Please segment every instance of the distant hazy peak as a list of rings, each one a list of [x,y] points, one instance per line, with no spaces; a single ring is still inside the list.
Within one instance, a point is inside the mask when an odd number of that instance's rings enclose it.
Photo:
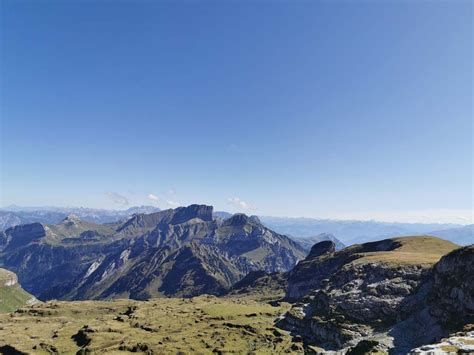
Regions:
[[[251,216],[250,216],[249,220],[257,224],[262,224],[259,218],[257,217],[259,216],[253,215]]]
[[[62,224],[77,223],[81,221],[81,219],[75,214],[71,213],[61,221]]]

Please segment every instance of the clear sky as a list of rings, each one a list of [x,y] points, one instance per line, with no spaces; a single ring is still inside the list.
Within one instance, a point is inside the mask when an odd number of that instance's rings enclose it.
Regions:
[[[219,209],[267,215],[426,221],[469,222],[473,202],[472,127],[473,71],[473,6],[471,1],[138,1],[45,1],[1,0],[1,92],[1,205],[46,205],[124,208],[139,204],[155,204],[163,208],[178,204],[207,203]]]

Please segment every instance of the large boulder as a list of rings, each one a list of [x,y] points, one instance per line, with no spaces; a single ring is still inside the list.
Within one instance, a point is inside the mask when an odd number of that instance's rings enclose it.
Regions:
[[[336,252],[336,246],[334,242],[330,240],[327,240],[314,244],[310,251],[309,255],[308,253],[308,258],[315,258],[325,254],[332,253]]]

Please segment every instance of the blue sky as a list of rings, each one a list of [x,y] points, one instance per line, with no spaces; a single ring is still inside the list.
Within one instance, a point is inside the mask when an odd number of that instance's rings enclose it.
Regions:
[[[48,205],[123,208],[138,204],[156,204],[164,209],[178,204],[211,203],[219,209],[269,215],[423,221],[449,221],[466,223],[471,216],[473,196],[472,135],[472,50],[473,44],[472,3],[468,1],[214,1],[5,1],[1,2],[2,24],[1,205]]]

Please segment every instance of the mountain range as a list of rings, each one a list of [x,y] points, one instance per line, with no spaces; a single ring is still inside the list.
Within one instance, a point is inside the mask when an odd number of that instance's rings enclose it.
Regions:
[[[338,250],[334,241],[325,239],[313,245],[305,257],[301,248],[291,240],[264,227],[257,218],[239,214],[224,219],[213,216],[211,206],[193,205],[186,207],[149,214],[138,214],[124,222],[99,225],[70,216],[55,225],[32,224],[14,227],[3,233],[0,261],[19,273],[20,280],[43,299],[108,299],[109,302],[87,301],[79,302],[39,302],[20,288],[13,273],[5,270],[5,287],[15,286],[23,296],[15,301],[27,305],[6,317],[0,314],[0,353],[78,353],[126,351],[148,353],[222,353],[232,351],[246,354],[259,349],[264,353],[288,353],[397,354],[434,352],[471,353],[474,349],[474,246],[460,247],[452,242],[429,236],[398,237],[349,246]],[[129,297],[148,301],[124,300]],[[205,295],[211,293],[221,297]]]
[[[283,234],[294,236],[301,238],[309,237],[323,233],[329,233],[336,237],[339,241],[345,245],[349,245],[383,239],[398,236],[429,235],[436,236],[449,240],[457,244],[464,245],[472,244],[474,242],[473,225],[469,225],[426,223],[403,223],[372,221],[341,220],[277,217],[259,216],[262,222],[270,228]]]
[[[258,217],[264,225],[278,233],[287,235],[310,247],[312,243],[325,234],[337,239],[337,247],[403,235],[433,235],[449,240],[460,245],[467,245],[474,242],[474,225],[412,223],[398,223],[373,221],[339,220],[259,216]],[[54,224],[58,223],[69,215],[74,214],[83,220],[98,223],[111,223],[124,220],[138,213],[151,213],[160,211],[159,207],[149,206],[138,206],[123,210],[114,210],[68,207],[30,207],[8,206],[0,210],[0,230],[5,230],[16,225],[38,222],[48,224]],[[214,218],[228,219],[233,214],[223,211],[214,211]]]
[[[186,207],[143,213],[132,210],[120,212],[123,216],[112,222],[98,223],[71,213],[56,223],[32,223],[16,225],[0,232],[0,312],[17,310],[10,319],[2,319],[9,329],[28,324],[29,332],[37,332],[37,317],[43,317],[43,322],[54,324],[54,314],[63,317],[79,317],[95,326],[75,324],[68,334],[60,335],[55,324],[52,339],[40,332],[35,337],[43,340],[38,343],[28,338],[19,342],[16,333],[0,329],[0,354],[19,348],[29,352],[41,349],[50,353],[128,350],[147,352],[179,352],[166,332],[181,332],[172,321],[178,313],[192,325],[188,330],[197,338],[189,343],[182,339],[177,343],[205,352],[211,345],[217,353],[237,346],[242,352],[252,352],[256,344],[272,352],[319,353],[330,351],[350,354],[385,353],[406,353],[432,342],[430,349],[447,349],[443,338],[456,339],[456,351],[473,351],[474,330],[474,249],[472,245],[463,247],[450,241],[427,235],[396,237],[345,246],[331,234],[324,233],[298,238],[275,232],[258,217],[214,211],[211,205],[191,205]],[[440,231],[469,243],[472,225]],[[103,320],[89,317],[104,317],[103,304],[92,300],[108,300],[107,307],[116,314],[106,328],[101,327]],[[166,311],[158,323],[147,319],[147,314],[155,314],[159,308]],[[123,299],[133,299],[133,306],[124,307]],[[199,322],[205,324],[202,333],[196,333]],[[82,306],[76,305],[75,300],[88,300]],[[220,296],[215,298],[195,298],[203,295]],[[151,301],[171,297],[173,301]],[[117,330],[114,322],[125,323]],[[94,211],[94,218],[106,215]],[[235,308],[246,314],[237,316]],[[74,343],[57,339],[76,339]],[[137,308],[147,310],[141,316]],[[137,337],[148,340],[137,343]],[[191,299],[186,303],[174,300]],[[138,334],[136,328],[148,333]],[[80,210],[86,216],[90,210]],[[270,313],[268,306],[276,307]]]
[[[151,213],[160,211],[159,208],[151,206],[137,206],[124,210],[116,210],[98,209],[78,207],[21,207],[12,205],[7,207],[0,209],[0,230],[5,230],[16,225],[32,223],[36,222],[40,223],[53,224],[58,223],[69,215],[73,214],[84,220],[101,224],[106,223],[116,222],[120,220],[128,218],[137,213]]]
[[[136,299],[145,299],[162,295],[189,297],[205,293],[218,295],[224,293],[234,284],[251,271],[280,272],[289,270],[306,255],[305,249],[288,237],[274,232],[260,223],[259,218],[236,214],[224,220],[214,217],[212,206],[192,205],[148,214],[135,214],[127,220],[105,224],[99,224],[81,219],[75,215],[69,215],[57,224],[34,223],[12,227],[0,233],[0,265],[17,273],[25,289],[42,299],[104,299],[130,297]]]

